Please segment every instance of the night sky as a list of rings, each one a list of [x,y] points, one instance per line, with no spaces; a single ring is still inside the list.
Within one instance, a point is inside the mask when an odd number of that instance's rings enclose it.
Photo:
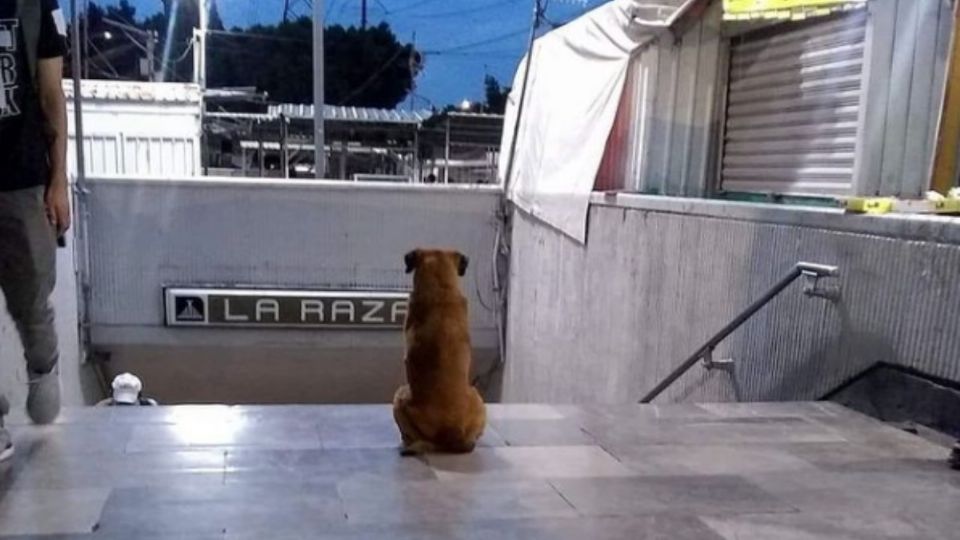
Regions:
[[[368,0],[369,24],[387,21],[402,41],[415,41],[418,49],[426,52],[426,67],[417,82],[415,106],[419,108],[482,99],[484,76],[489,73],[508,86],[511,82],[517,65],[525,49],[532,16],[532,0]],[[258,23],[276,23],[282,18],[284,0],[215,0],[227,28],[244,27]],[[361,0],[327,0],[327,24],[360,25]],[[546,17],[553,22],[565,21],[584,11],[585,7],[600,5],[604,0],[549,0]],[[137,7],[139,18],[162,10],[162,0],[131,0],[131,4]],[[311,15],[309,3],[305,0],[291,0],[296,14]],[[94,0],[101,5],[116,4],[120,0]],[[69,0],[60,0],[62,6],[69,12]]]

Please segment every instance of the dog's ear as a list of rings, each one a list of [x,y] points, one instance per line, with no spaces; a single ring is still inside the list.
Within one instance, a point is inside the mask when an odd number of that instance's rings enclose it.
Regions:
[[[465,255],[461,253],[458,253],[459,260],[458,267],[458,273],[461,277],[465,276],[467,270],[469,265],[469,258]]]
[[[414,271],[417,267],[419,263],[419,254],[418,250],[413,250],[406,254],[404,258],[405,263],[406,267],[406,273],[410,273]]]

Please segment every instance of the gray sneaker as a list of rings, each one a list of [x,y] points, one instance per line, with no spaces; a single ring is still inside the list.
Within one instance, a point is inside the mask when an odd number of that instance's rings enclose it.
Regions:
[[[59,369],[55,369],[49,373],[42,375],[31,375],[28,385],[27,412],[29,417],[35,424],[44,425],[54,422],[59,414],[61,405]]]
[[[4,396],[0,396],[0,464],[10,459],[14,453],[14,447],[12,441],[12,437],[9,431],[5,429],[4,418],[9,412],[9,404]]]

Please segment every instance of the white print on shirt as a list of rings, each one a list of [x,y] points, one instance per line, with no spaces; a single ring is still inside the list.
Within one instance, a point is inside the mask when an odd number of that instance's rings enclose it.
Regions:
[[[62,11],[59,8],[51,12],[51,15],[55,24],[58,33],[63,37],[67,37],[67,27],[65,19]]]
[[[0,119],[10,117],[19,116],[21,112],[15,100],[15,93],[18,88],[18,75],[17,52],[19,19],[0,19]]]

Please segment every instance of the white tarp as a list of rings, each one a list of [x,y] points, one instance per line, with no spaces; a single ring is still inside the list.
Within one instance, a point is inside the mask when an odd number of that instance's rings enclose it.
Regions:
[[[626,79],[631,54],[663,28],[642,24],[637,19],[658,24],[676,13],[677,0],[658,3],[668,5],[666,10],[635,0],[613,0],[537,40],[532,51],[532,62],[511,179],[505,182],[508,198],[521,209],[580,242],[584,242],[589,199],[615,117]],[[500,179],[505,180],[525,67],[526,57],[518,69],[506,111],[500,161]]]

